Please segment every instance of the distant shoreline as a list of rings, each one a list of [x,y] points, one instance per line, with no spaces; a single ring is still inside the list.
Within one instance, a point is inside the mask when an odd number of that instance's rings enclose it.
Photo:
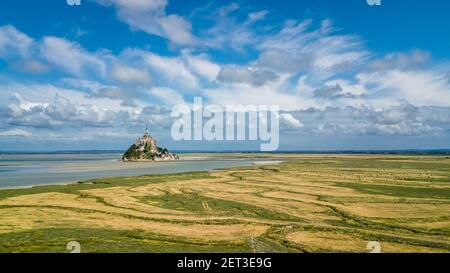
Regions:
[[[276,151],[270,152],[250,151],[210,151],[188,150],[180,150],[178,151],[174,150],[174,153],[179,154],[388,154],[399,155],[403,154],[412,155],[450,155],[450,149],[399,149],[397,150],[311,150],[289,151]],[[37,155],[44,154],[42,155],[63,154],[72,155],[81,154],[123,154],[125,150],[63,150],[61,151],[0,151],[0,155]]]

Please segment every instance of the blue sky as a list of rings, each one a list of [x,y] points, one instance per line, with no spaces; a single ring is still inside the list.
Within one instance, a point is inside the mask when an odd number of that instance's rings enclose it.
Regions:
[[[211,150],[243,150],[256,149],[258,145],[248,142],[174,142],[170,136],[171,119],[170,110],[176,103],[191,103],[196,95],[213,104],[277,104],[282,109],[280,150],[411,149],[450,148],[450,50],[450,2],[443,0],[382,0],[382,6],[369,6],[365,0],[238,1],[138,0],[81,0],[81,6],[68,6],[65,0],[49,0],[35,1],[17,0],[0,2],[0,150],[125,149],[142,131],[145,120],[162,144],[176,150],[202,149]]]

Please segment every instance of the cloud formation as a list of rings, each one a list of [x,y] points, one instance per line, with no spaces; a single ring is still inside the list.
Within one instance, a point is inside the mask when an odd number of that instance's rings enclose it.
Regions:
[[[131,32],[140,32],[144,37],[157,36],[164,42],[111,48],[97,47],[67,38],[51,35],[33,37],[11,25],[0,26],[0,58],[6,65],[0,79],[0,136],[11,138],[44,135],[50,130],[55,138],[68,138],[68,132],[83,131],[93,127],[98,134],[88,134],[92,137],[103,135],[120,136],[120,128],[135,128],[146,121],[156,128],[164,129],[171,126],[170,107],[180,103],[191,103],[195,96],[203,96],[205,103],[222,105],[233,104],[279,105],[282,111],[280,117],[282,131],[301,136],[382,136],[388,138],[394,136],[422,137],[450,136],[450,82],[448,62],[434,60],[431,52],[420,49],[382,54],[368,49],[363,37],[336,27],[331,20],[317,20],[305,18],[280,18],[274,10],[256,9],[235,2],[221,7],[216,3],[199,7],[186,15],[172,9],[168,0],[94,0],[101,6],[116,13],[118,19],[130,27]]]
[[[117,11],[117,16],[131,27],[132,30],[136,30],[143,31],[150,34],[161,36],[168,39],[170,42],[181,45],[191,45],[196,43],[196,39],[192,32],[192,26],[190,22],[181,16],[174,14],[166,14],[166,8],[169,4],[167,0],[97,0],[98,3],[107,6],[113,6]]]
[[[238,83],[247,83],[251,84],[255,86],[263,86],[266,82],[273,81],[277,79],[277,75],[273,72],[265,70],[257,69],[253,69],[245,67],[233,66],[223,66],[220,71],[217,78],[218,80],[223,82]]]
[[[11,130],[0,132],[0,137],[31,137],[32,135],[33,134],[29,132],[21,129],[13,129]]]

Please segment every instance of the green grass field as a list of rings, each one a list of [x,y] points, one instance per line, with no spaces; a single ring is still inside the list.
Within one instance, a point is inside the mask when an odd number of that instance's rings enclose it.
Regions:
[[[27,189],[0,190],[0,252],[68,252],[66,246],[69,241],[79,241],[83,252],[367,252],[367,242],[378,241],[383,252],[450,252],[450,159],[444,156],[380,155],[292,155],[272,154],[263,156],[285,161],[281,164],[198,173],[99,179],[66,186],[46,186]],[[241,157],[252,155],[235,155]]]

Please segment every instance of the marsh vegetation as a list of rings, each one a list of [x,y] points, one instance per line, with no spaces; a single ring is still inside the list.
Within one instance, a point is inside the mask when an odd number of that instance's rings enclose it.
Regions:
[[[27,189],[0,190],[0,252],[67,252],[65,244],[74,240],[80,242],[84,252],[366,252],[367,241],[380,241],[383,252],[450,252],[450,160],[444,156],[380,155],[273,155],[273,159],[284,160],[283,164],[268,165],[204,172],[167,175],[98,179],[65,186],[46,186]]]

